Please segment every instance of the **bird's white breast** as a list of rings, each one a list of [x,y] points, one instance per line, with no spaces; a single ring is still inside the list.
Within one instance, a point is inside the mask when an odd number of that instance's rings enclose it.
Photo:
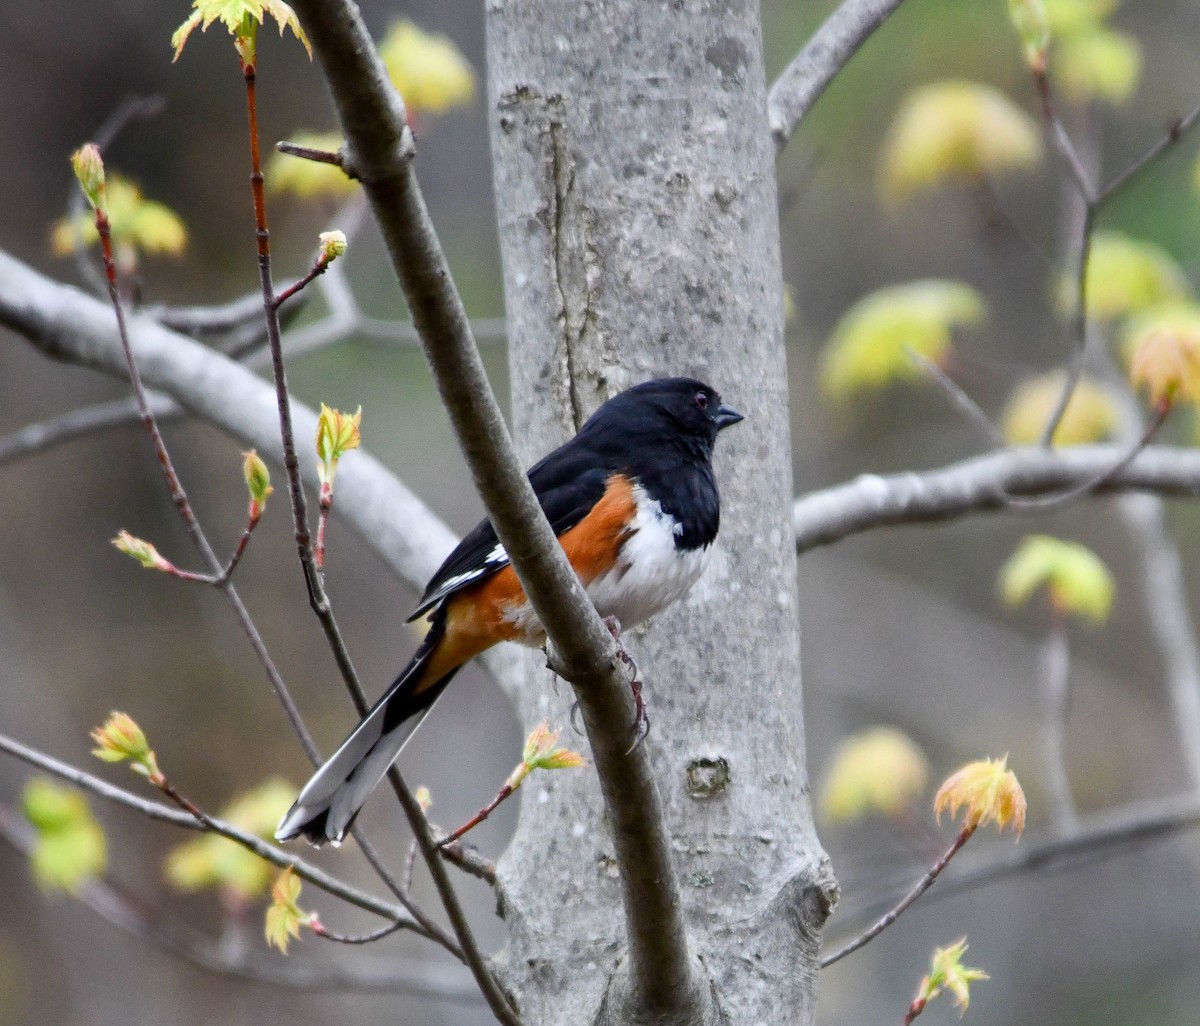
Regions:
[[[680,528],[676,520],[638,486],[634,491],[636,511],[629,536],[622,546],[612,569],[595,577],[586,590],[602,617],[614,616],[627,629],[655,615],[686,595],[702,574],[711,551],[711,546],[688,550],[676,548],[676,541]]]
[[[635,513],[628,534],[611,569],[598,575],[586,587],[587,592],[601,617],[615,617],[623,629],[631,628],[655,615],[685,596],[702,575],[711,553],[711,545],[689,550],[676,548],[676,539],[681,529],[675,518],[663,510],[660,503],[650,498],[641,486],[634,486]],[[504,617],[518,627],[522,636],[518,640],[525,644],[540,645],[546,636],[528,600],[509,606]]]

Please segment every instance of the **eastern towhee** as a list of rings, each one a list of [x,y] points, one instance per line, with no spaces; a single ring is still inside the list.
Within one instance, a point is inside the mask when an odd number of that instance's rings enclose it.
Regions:
[[[542,508],[600,615],[630,627],[642,622],[685,595],[701,575],[719,526],[719,498],[710,458],[718,431],[743,419],[709,386],[687,377],[647,381],[612,398],[597,409],[574,438],[538,462],[527,474]],[[366,799],[462,664],[499,642],[513,641],[532,646],[542,645],[546,636],[489,521],[485,519],[464,538],[434,575],[410,621],[428,615],[430,628],[407,667],[338,749],[311,777],[275,833],[281,842],[303,834],[311,843],[340,842]]]

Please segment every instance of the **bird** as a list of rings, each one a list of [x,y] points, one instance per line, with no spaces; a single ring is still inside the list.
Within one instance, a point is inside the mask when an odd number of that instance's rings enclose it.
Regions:
[[[529,469],[528,478],[545,515],[598,613],[611,623],[632,628],[684,596],[702,575],[719,528],[719,495],[711,460],[718,432],[745,419],[710,386],[687,376],[653,379],[619,393],[600,405],[573,438]],[[503,640],[539,647],[546,635],[489,520],[485,519],[464,537],[433,575],[408,622],[427,617],[429,629],[406,667],[330,758],[317,769],[282,820],[275,836],[281,842],[302,836],[315,845],[341,842],[368,797],[453,677],[467,661]]]

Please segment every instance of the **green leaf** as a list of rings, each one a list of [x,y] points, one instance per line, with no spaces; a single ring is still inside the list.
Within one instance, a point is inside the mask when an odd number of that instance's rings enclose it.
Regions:
[[[74,894],[83,882],[104,873],[107,863],[107,845],[103,830],[93,816],[84,797],[76,791],[59,785],[45,778],[33,778],[25,788],[23,796],[24,812],[38,835],[31,859],[32,872],[39,885],[47,890],[60,890]]]
[[[279,873],[272,888],[272,902],[266,911],[264,932],[268,944],[286,954],[291,939],[299,939],[301,927],[312,924],[314,917],[303,912],[297,904],[301,891],[301,882],[289,866]]]
[[[986,315],[985,303],[976,289],[962,283],[932,279],[881,289],[858,301],[838,322],[822,356],[821,381],[825,393],[841,399],[857,392],[885,385],[893,381],[918,378],[923,371],[911,357],[910,349],[935,362],[942,360],[950,347],[953,328],[978,324]]]
[[[475,83],[474,70],[453,41],[443,35],[427,33],[410,21],[403,19],[395,22],[378,48],[389,76],[410,110],[438,114],[443,113],[453,107],[467,105],[474,95]]]
[[[1102,441],[1112,436],[1118,425],[1118,412],[1115,398],[1110,389],[1098,382],[1085,377],[1078,381],[1052,438],[1053,445],[1079,445]],[[1052,414],[1056,408],[1065,387],[1065,375],[1060,369],[1029,379],[1019,385],[1007,403],[1002,421],[1004,437],[1013,445],[1038,445]]]
[[[1087,282],[1088,315],[1096,319],[1107,320],[1132,313],[1170,301],[1186,299],[1191,295],[1191,287],[1182,269],[1166,250],[1153,243],[1135,239],[1115,231],[1096,232],[1088,261]],[[1069,308],[1074,287],[1073,280],[1065,279],[1061,286],[1063,309]]]
[[[136,184],[118,173],[110,172],[107,176],[105,207],[110,221],[110,231],[115,247],[150,254],[179,255],[186,244],[187,232],[182,220],[169,208],[158,202],[146,199]],[[63,218],[55,224],[52,234],[52,248],[57,255],[68,255],[80,246],[91,246],[99,241],[92,213],[88,211],[75,218]]]
[[[1033,166],[1042,158],[1042,134],[1035,120],[995,88],[974,82],[953,80],[926,85],[912,91],[902,102],[887,135],[881,157],[881,186],[886,197],[901,201],[916,192],[952,181],[971,182]]]
[[[274,867],[254,853],[223,837],[207,834],[177,846],[169,853],[165,865],[166,878],[179,890],[192,891],[219,886],[228,894],[246,901],[265,894],[270,886]],[[266,839],[271,837],[277,824],[295,798],[295,788],[279,778],[271,778],[259,786],[237,797],[221,811],[220,817],[245,830]]]
[[[832,759],[822,790],[820,805],[825,816],[832,821],[857,819],[873,812],[893,816],[905,810],[925,788],[929,773],[928,759],[918,745],[904,732],[892,726],[876,726],[848,738],[839,745]]]
[[[1063,94],[1076,103],[1097,98],[1117,106],[1127,100],[1136,88],[1141,74],[1142,60],[1140,47],[1134,38],[1123,33],[1105,29],[1098,29],[1066,39],[1056,46],[1051,64],[1056,79]]]
[[[1052,35],[1056,38],[1063,38],[1102,27],[1105,21],[1117,8],[1117,0],[1043,0]]]
[[[1114,599],[1115,585],[1110,572],[1096,554],[1083,545],[1044,535],[1031,535],[1023,539],[1017,550],[1000,571],[999,582],[1002,601],[1011,608],[1023,605],[1040,589],[1045,588],[1052,607],[1056,612],[1083,617],[1101,623],[1107,619]]]
[[[220,21],[236,41],[252,43],[257,27],[269,16],[278,23],[281,37],[286,29],[290,29],[312,58],[311,45],[292,9],[281,0],[194,0],[192,13],[171,37],[174,59],[178,58],[192,33],[198,26],[203,33],[215,21]],[[253,59],[252,49],[248,57]]]

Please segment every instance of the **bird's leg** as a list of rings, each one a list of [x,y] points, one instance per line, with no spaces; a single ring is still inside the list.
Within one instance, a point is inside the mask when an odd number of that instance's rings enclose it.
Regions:
[[[637,663],[624,645],[621,636],[621,625],[615,616],[604,617],[604,622],[616,642],[619,657],[631,670],[630,688],[635,704],[634,739],[626,754],[632,753],[642,742],[648,734],[650,725],[642,692],[642,683]]]

